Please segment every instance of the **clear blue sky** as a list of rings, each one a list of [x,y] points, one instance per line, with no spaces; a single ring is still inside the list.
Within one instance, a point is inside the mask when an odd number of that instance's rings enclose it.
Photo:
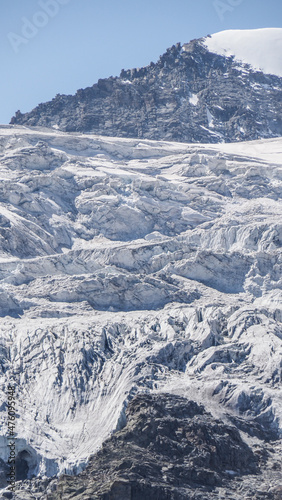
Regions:
[[[226,29],[247,29],[267,27],[282,27],[282,0],[28,0],[1,0],[0,32],[1,36],[0,50],[2,73],[0,83],[0,94],[1,98],[0,119],[1,124],[9,123],[11,116],[19,109],[23,112],[29,111],[39,103],[52,99],[57,93],[72,94],[78,89],[93,85],[100,78],[119,75],[121,69],[144,66],[157,59],[169,47],[178,42],[182,43]]]

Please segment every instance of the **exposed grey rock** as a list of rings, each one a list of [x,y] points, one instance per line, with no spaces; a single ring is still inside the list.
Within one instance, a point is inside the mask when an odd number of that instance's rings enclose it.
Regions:
[[[123,429],[116,433],[104,443],[102,449],[91,458],[85,471],[75,477],[66,475],[45,484],[46,489],[40,498],[47,500],[67,500],[72,498],[78,500],[173,500],[235,498],[270,499],[274,500],[281,498],[279,485],[274,487],[270,478],[266,479],[265,474],[270,455],[261,447],[254,451],[242,439],[236,427],[215,419],[201,405],[181,397],[169,394],[139,394],[130,403],[126,411],[127,421]],[[33,493],[34,498],[38,498],[41,482],[25,483]],[[282,467],[277,463],[273,468],[272,481],[277,479]]]
[[[5,487],[7,483],[6,481],[7,475],[9,472],[9,468],[8,464],[6,464],[0,457],[0,488],[1,488]]]
[[[239,65],[232,56],[228,58],[209,52],[200,39],[183,46],[179,43],[166,51],[156,63],[140,69],[122,70],[120,76],[101,79],[91,87],[78,90],[75,95],[57,95],[52,101],[39,105],[29,113],[22,114],[18,111],[10,123],[32,126],[54,127],[64,131],[90,132],[110,136],[167,140],[186,142],[223,142],[251,140],[261,138],[282,136],[282,78],[253,71],[247,66]]]

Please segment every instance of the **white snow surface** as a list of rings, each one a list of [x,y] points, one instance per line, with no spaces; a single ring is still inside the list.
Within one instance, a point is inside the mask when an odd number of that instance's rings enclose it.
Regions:
[[[30,458],[30,474],[50,475],[79,471],[107,437],[124,423],[124,408],[137,391],[171,391],[203,403],[214,415],[227,419],[229,415],[259,423],[278,433],[282,426],[281,367],[282,341],[282,279],[281,275],[282,259],[282,138],[238,144],[184,144],[64,133],[54,130],[4,126],[0,130],[0,294],[1,402],[6,401],[7,383],[15,383],[17,394],[17,449],[28,451]],[[6,406],[0,406],[1,427],[0,458],[8,460]]]
[[[199,98],[198,98],[197,94],[193,94],[193,92],[190,96],[189,100],[190,104],[194,105],[192,106],[197,106],[198,102],[199,102]]]
[[[261,28],[263,29],[241,30],[227,30],[219,32],[205,38],[204,45],[208,48],[210,52],[225,56],[235,56],[235,60],[248,64],[256,70],[260,70],[265,73],[272,74],[282,77],[282,28]]]

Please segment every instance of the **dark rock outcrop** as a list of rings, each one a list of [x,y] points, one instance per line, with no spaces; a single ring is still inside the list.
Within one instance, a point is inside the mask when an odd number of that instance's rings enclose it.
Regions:
[[[63,476],[59,479],[56,491],[47,496],[48,500],[54,500],[74,498],[81,500],[91,499],[110,500],[180,500],[192,498],[193,492],[212,492],[214,488],[229,480],[231,475],[255,474],[257,470],[257,460],[253,452],[241,438],[237,429],[213,418],[202,406],[178,396],[166,394],[157,395],[139,394],[129,405],[127,412],[127,425],[105,442],[102,449],[90,459],[87,469],[76,477]]]
[[[156,64],[152,63],[147,67],[120,72],[120,76],[101,79],[91,87],[78,90],[75,95],[57,95],[52,101],[39,105],[31,112],[22,114],[19,110],[11,120],[11,124],[20,124],[30,126],[54,127],[64,131],[89,132],[109,136],[190,142],[228,142],[282,136],[282,78],[253,71],[247,66],[239,65],[232,56],[228,58],[209,52],[200,39],[183,46],[179,43],[166,51]]]

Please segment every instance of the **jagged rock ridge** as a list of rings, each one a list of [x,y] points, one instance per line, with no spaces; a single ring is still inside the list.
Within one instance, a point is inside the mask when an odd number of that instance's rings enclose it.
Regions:
[[[112,77],[100,80],[91,87],[78,90],[75,95],[58,95],[51,101],[40,105],[30,112],[23,114],[18,111],[10,123],[32,126],[52,127],[65,131],[89,132],[109,136],[210,143],[252,140],[262,138],[276,137],[282,135],[282,78],[253,70],[248,65],[238,63],[233,56],[227,57],[210,52],[203,42],[203,38],[183,45],[179,43],[166,51],[157,62],[141,69],[122,70],[120,77]]]

